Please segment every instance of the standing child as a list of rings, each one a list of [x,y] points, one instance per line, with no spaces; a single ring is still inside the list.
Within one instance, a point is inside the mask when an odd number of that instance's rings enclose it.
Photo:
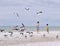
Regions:
[[[39,21],[37,21],[37,32],[39,32]]]
[[[46,30],[49,34],[49,27],[47,23],[46,26]]]

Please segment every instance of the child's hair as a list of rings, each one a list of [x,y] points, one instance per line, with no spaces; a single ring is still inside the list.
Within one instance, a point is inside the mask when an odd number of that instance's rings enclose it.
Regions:
[[[47,24],[46,24],[47,26],[49,25]]]
[[[39,21],[36,22],[39,23]]]

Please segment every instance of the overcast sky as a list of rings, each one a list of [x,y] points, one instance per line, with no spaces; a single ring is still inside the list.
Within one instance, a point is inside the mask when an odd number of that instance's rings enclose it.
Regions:
[[[40,23],[40,26],[45,26],[47,23],[51,26],[60,26],[60,0],[0,0],[0,26],[10,26],[17,25],[21,25],[21,23],[23,23],[27,26],[35,26],[37,21],[41,22]],[[44,12],[42,13],[38,14],[40,15],[35,14],[40,11]],[[17,17],[16,13],[20,14],[19,15],[19,17]],[[25,11],[25,8],[29,8],[28,12],[26,9]]]

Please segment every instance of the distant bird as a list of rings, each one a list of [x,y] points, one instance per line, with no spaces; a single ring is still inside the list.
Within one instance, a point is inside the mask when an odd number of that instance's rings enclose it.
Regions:
[[[2,32],[5,30],[1,29],[0,30]]]
[[[26,38],[27,38],[26,34],[25,37]]]
[[[30,33],[33,34],[33,32]]]
[[[9,31],[11,37],[13,34],[13,32]]]
[[[25,26],[22,22],[22,27],[26,27]]]
[[[22,32],[24,32],[24,29],[19,30]]]
[[[19,17],[19,15],[20,14],[16,13],[17,17]]]
[[[22,23],[21,22],[22,26],[20,27],[22,32],[25,30],[25,25]]]
[[[13,27],[15,28],[11,30],[17,30],[18,31],[19,30],[18,25]]]
[[[33,32],[27,32],[25,33],[32,34],[33,34]]]
[[[36,13],[38,14],[42,13],[44,12],[40,11],[38,12]]]
[[[19,16],[20,15],[16,12],[14,12],[15,16],[16,14],[18,18]]]
[[[31,33],[29,32],[25,32],[29,34]]]
[[[26,8],[24,9],[28,11],[29,9],[30,8]]]
[[[4,36],[6,37],[9,36],[5,34]]]
[[[57,34],[56,38],[58,39],[59,36]]]
[[[23,36],[23,33],[19,33],[22,34]]]

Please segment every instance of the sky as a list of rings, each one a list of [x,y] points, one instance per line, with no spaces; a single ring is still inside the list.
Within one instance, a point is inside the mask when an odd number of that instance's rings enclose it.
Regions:
[[[40,26],[45,26],[48,22],[49,26],[60,26],[60,0],[0,0],[0,26],[10,26],[21,25],[21,23],[24,23],[24,25],[29,26],[35,26],[37,21],[41,22],[40,23]],[[35,14],[40,11],[41,11],[43,12],[39,14]],[[15,14],[18,13],[19,15],[19,17]],[[24,8],[29,8],[29,10],[27,10]]]

